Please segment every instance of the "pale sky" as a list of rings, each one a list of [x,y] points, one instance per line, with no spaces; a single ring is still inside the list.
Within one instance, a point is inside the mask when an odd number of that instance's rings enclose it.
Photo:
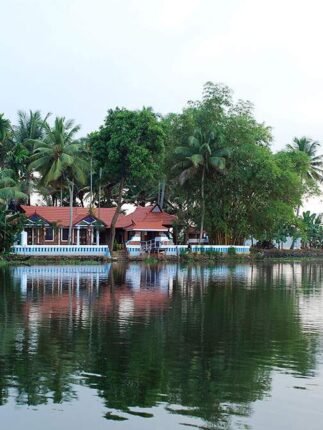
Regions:
[[[281,148],[295,137],[305,135],[323,142],[322,104],[323,98],[323,2],[319,0],[126,0],[0,0],[1,33],[0,46],[0,110],[14,122],[18,109],[35,109],[74,119],[82,126],[82,136],[93,130],[101,124],[107,110],[118,105],[130,108],[150,106],[160,113],[179,112],[188,100],[200,98],[203,84],[208,81],[225,83],[233,89],[237,98],[247,99],[254,103],[257,119],[273,127],[274,149]]]

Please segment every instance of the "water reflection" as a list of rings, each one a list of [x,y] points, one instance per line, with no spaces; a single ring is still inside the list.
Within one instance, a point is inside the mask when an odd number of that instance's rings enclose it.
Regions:
[[[104,417],[112,421],[126,420],[126,428],[135,428],[135,418],[160,420],[156,408],[178,417],[177,424],[180,429],[183,424],[208,428],[237,428],[237,418],[251,417],[256,401],[270,397],[273,373],[290,374],[294,377],[313,378],[317,373],[323,324],[322,309],[323,303],[321,287],[323,278],[323,266],[316,264],[274,264],[203,267],[182,267],[174,264],[155,266],[132,264],[125,266],[115,264],[98,266],[48,266],[18,267],[0,272],[0,404],[36,405],[71,402],[77,398],[80,411],[86,406],[80,399],[81,387],[87,387],[96,392],[105,404]]]

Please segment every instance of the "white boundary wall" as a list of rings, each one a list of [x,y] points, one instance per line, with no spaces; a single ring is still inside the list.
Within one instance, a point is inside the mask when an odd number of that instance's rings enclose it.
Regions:
[[[11,248],[11,252],[18,255],[31,256],[91,256],[110,257],[109,247],[106,245],[45,245],[16,245]]]
[[[213,252],[224,253],[228,253],[229,248],[234,248],[237,255],[238,254],[249,254],[250,250],[250,246],[236,246],[214,245],[191,245],[191,252],[204,253]],[[189,246],[185,245],[161,245],[158,250],[168,255],[177,256],[182,253],[187,252]],[[127,250],[130,257],[137,257],[146,254],[147,256],[147,253],[142,252],[140,245],[127,245]]]

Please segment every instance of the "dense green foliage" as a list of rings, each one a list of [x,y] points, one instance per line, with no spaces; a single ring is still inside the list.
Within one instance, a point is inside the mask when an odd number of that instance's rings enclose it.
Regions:
[[[5,207],[0,207],[0,254],[4,253],[9,251],[11,246],[18,237],[19,234],[23,228],[24,221],[24,217],[19,213],[13,213],[9,210],[4,208]]]
[[[26,195],[28,203],[33,192],[38,191],[46,204],[59,205],[85,205],[117,208],[112,224],[110,244],[114,242],[116,221],[125,203],[140,204],[157,203],[178,217],[173,236],[178,241],[185,242],[188,230],[193,228],[201,239],[206,231],[211,243],[226,244],[241,244],[246,238],[282,242],[289,236],[303,239],[304,244],[319,243],[309,239],[300,210],[304,198],[319,193],[319,183],[322,179],[323,159],[319,152],[319,143],[305,137],[297,138],[282,151],[274,153],[271,148],[271,128],[255,119],[252,104],[243,100],[235,101],[232,92],[228,87],[207,82],[201,100],[190,102],[179,114],[158,115],[149,108],[134,111],[123,108],[110,109],[101,127],[86,137],[75,140],[80,127],[62,118],[56,118],[51,127],[49,115],[43,117],[39,111],[25,113],[19,111],[17,125],[11,125],[4,115],[0,114],[0,160],[1,178],[9,168],[11,187]],[[10,200],[21,201],[23,196],[15,195]],[[6,185],[0,182],[0,191]]]
[[[139,196],[147,186],[158,182],[163,165],[164,151],[164,131],[161,123],[156,115],[149,109],[145,108],[139,111],[131,111],[124,109],[109,110],[104,123],[97,132],[91,133],[90,142],[97,169],[102,169],[103,180],[110,188],[117,187],[116,204],[116,211],[112,221],[110,240],[110,250],[114,242],[115,230],[115,225],[123,203],[124,189],[131,190],[133,195]]]
[[[20,214],[10,208],[10,204],[15,201],[20,199],[24,201],[27,197],[21,190],[19,183],[15,180],[13,171],[4,168],[0,170],[0,253],[7,252],[10,248],[17,237],[18,233],[22,230],[24,217]]]
[[[201,102],[192,103],[179,115],[172,115],[166,119],[169,130],[168,186],[167,201],[174,210],[181,213],[179,220],[180,227],[199,224],[203,218],[205,201],[205,228],[212,243],[231,244],[241,244],[246,237],[254,237],[261,240],[274,240],[279,236],[282,226],[293,226],[296,222],[295,210],[301,204],[302,196],[306,193],[316,192],[314,178],[303,179],[310,168],[310,157],[301,151],[282,151],[274,154],[270,148],[271,134],[269,128],[254,119],[251,105],[240,101],[234,104],[230,90],[226,87],[209,84],[205,86],[204,96]],[[226,154],[226,162],[222,164],[222,173],[217,169],[209,169],[205,181],[203,194],[200,185],[201,177],[187,176],[187,166],[183,163],[183,170],[177,181],[172,153],[182,152],[182,146],[190,149],[190,139],[197,127],[204,134],[213,133],[214,137],[209,153],[210,158],[213,151]],[[183,173],[187,179],[184,185],[181,179]],[[203,151],[203,142],[200,142],[200,151]],[[186,164],[191,160],[188,156]]]

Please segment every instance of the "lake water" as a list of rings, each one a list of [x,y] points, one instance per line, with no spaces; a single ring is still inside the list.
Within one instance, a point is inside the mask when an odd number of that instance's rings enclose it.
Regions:
[[[201,429],[322,430],[323,423],[323,264],[308,263],[188,267],[172,264],[157,266],[140,265],[56,266],[15,267],[0,271],[0,428],[16,430],[155,429]]]

